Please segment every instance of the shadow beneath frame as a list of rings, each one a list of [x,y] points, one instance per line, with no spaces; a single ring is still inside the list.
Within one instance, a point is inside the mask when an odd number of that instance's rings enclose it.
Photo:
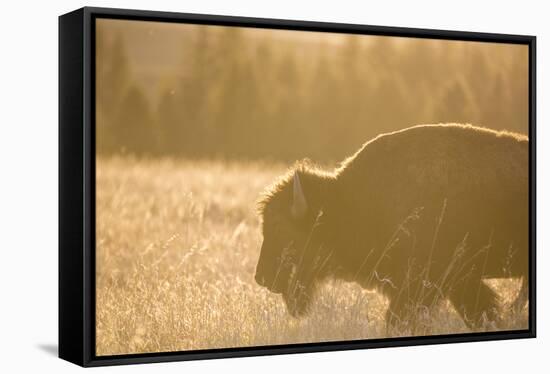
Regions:
[[[53,356],[58,357],[58,345],[56,344],[39,344],[38,343],[37,348],[48,354]]]

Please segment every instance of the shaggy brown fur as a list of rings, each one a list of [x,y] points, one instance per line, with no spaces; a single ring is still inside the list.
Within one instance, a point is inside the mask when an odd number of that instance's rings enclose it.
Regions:
[[[264,241],[257,267],[256,279],[258,283],[283,296],[290,313],[297,317],[306,313],[318,281],[330,276],[357,282],[366,288],[374,288],[386,295],[390,302],[387,317],[388,324],[410,320],[420,308],[431,307],[440,299],[447,298],[470,327],[478,327],[484,317],[496,321],[497,294],[481,280],[488,278],[523,277],[525,293],[528,273],[528,140],[526,136],[465,125],[423,125],[379,136],[367,143],[332,172],[325,172],[306,163],[299,163],[265,192],[259,204],[259,211],[262,217]],[[307,205],[306,213],[298,217],[292,215],[294,174],[298,175]]]

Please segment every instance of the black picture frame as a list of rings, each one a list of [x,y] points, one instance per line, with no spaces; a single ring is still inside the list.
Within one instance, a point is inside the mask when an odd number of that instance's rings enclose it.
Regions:
[[[85,7],[59,17],[59,357],[81,366],[96,366],[282,354],[464,342],[526,338],[536,338],[536,37],[532,36],[437,30],[286,20],[150,11]],[[200,350],[179,352],[166,352],[109,356],[96,356],[95,351],[95,113],[95,22],[96,18],[106,18],[262,28],[298,30],[406,37],[521,44],[527,45],[529,49],[529,158],[530,208],[529,223],[530,231],[529,266],[529,328],[525,330],[376,339],[366,340]]]

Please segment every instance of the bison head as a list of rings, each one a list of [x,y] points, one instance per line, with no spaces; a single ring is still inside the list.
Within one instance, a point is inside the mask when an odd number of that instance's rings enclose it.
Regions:
[[[273,292],[282,294],[289,313],[293,316],[298,317],[306,313],[315,289],[316,280],[322,273],[322,256],[323,249],[318,235],[322,213],[321,209],[308,203],[309,197],[314,197],[316,176],[302,174],[303,179],[307,178],[308,184],[302,184],[299,171],[295,171],[291,177],[280,183],[276,187],[262,203],[263,225],[263,242],[255,276],[257,283]]]

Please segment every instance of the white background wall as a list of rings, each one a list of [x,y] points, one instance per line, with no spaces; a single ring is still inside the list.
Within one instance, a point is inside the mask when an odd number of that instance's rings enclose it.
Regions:
[[[295,0],[248,1],[244,0],[128,1],[46,1],[26,2],[14,0],[3,2],[0,24],[0,218],[0,371],[5,373],[34,371],[71,372],[78,368],[56,358],[57,332],[57,70],[58,59],[57,16],[85,5],[304,20],[526,34],[538,36],[538,249],[538,339],[354,351],[147,365],[97,369],[93,372],[205,372],[276,373],[303,370],[327,373],[359,372],[382,373],[405,372],[442,373],[518,373],[530,368],[534,372],[545,372],[550,365],[550,313],[547,296],[550,291],[550,257],[545,254],[550,232],[549,204],[550,174],[546,165],[550,160],[549,94],[550,38],[548,12],[543,1],[440,1],[402,0],[308,2]]]

